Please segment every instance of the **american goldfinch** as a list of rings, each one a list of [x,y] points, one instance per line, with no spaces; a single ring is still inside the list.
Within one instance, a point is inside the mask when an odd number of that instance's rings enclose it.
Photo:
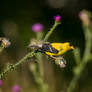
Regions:
[[[73,50],[75,48],[71,45],[70,44],[69,42],[64,42],[66,43],[50,43],[36,44],[31,44],[28,46],[34,49],[35,49],[36,52],[39,52],[44,53],[54,59],[57,65],[58,64],[61,68],[65,68],[66,66],[66,61],[63,56],[63,54],[70,50]]]
[[[64,42],[66,43],[47,43],[35,45],[30,45],[30,47],[32,47],[36,49],[36,52],[41,52],[46,54],[50,56],[58,56],[62,55],[68,51],[71,50],[75,49],[73,48],[75,47],[71,46],[69,42]]]

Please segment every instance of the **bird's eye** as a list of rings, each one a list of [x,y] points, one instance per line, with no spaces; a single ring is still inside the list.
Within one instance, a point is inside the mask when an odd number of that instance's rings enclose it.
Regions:
[[[72,46],[72,43],[70,43],[70,46]]]

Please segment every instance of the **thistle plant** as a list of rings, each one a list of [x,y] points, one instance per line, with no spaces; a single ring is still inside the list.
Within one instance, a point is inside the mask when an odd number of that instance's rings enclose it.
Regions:
[[[80,19],[82,22],[83,27],[83,31],[85,38],[85,47],[84,52],[82,57],[81,59],[80,53],[80,49],[78,48],[75,49],[73,53],[74,53],[75,60],[76,62],[76,66],[74,68],[74,76],[71,82],[70,83],[69,88],[68,86],[67,92],[74,92],[74,90],[77,85],[77,83],[81,75],[87,64],[88,63],[90,63],[88,62],[92,60],[92,51],[91,53],[92,46],[92,42],[91,44],[92,40],[91,42],[92,38],[92,34],[91,36],[92,32],[91,24],[92,22],[90,21],[91,15],[91,13],[87,11],[83,10],[84,11],[81,11],[79,15]]]
[[[4,70],[4,71],[0,73],[0,79],[1,79],[8,73],[16,68],[21,64],[27,60],[29,58],[31,58],[36,55],[35,50],[34,50],[30,52],[26,55],[20,60],[18,62],[14,64],[8,64]],[[57,20],[57,15],[55,18],[55,22],[51,29],[50,28],[50,32],[49,30],[45,37],[43,41],[43,43],[47,41],[50,36],[53,32],[56,27],[56,26],[60,24],[61,17],[60,16]],[[40,28],[36,28],[37,30],[36,31]],[[41,68],[41,70],[42,70],[42,69]]]
[[[47,92],[47,86],[45,82],[44,84],[43,72],[44,68],[43,70],[43,65],[42,54],[40,53],[38,53],[36,55],[35,54],[36,60],[38,64],[32,63],[31,65],[30,63],[30,68],[33,74],[35,82],[38,84],[38,88],[39,92]],[[33,32],[37,33],[36,34],[36,39],[32,40],[31,43],[31,44],[34,43],[39,44],[43,42],[41,41],[43,36],[43,32],[42,32],[44,27],[43,26],[42,24],[38,23],[37,23],[33,25],[32,28]],[[38,70],[37,68],[38,66]],[[35,68],[34,69],[34,67],[35,67]]]

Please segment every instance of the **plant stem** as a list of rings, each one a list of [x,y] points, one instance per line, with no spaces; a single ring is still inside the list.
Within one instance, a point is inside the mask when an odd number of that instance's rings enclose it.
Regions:
[[[35,82],[38,84],[39,92],[47,92],[47,86],[45,82],[44,83],[43,70],[43,65],[42,54],[40,53],[38,53],[35,55],[37,60],[38,66],[38,70],[33,71],[34,79],[35,77]],[[41,32],[39,33],[37,33],[37,39],[39,42],[42,38],[43,37],[43,33]],[[36,65],[36,67],[37,67],[37,66]]]
[[[83,57],[81,60],[80,64],[75,67],[74,76],[67,90],[67,92],[73,92],[81,75],[81,74],[85,68],[85,67],[89,60],[91,55],[92,55],[91,50],[91,38],[92,40],[91,35],[91,30],[88,26],[84,25],[86,26],[83,26],[84,30],[85,40],[85,49]],[[76,58],[79,58],[75,55],[74,55],[76,59],[77,61],[78,59]],[[74,54],[76,54],[75,52]],[[78,60],[78,62],[79,62],[79,61]]]
[[[36,56],[38,63],[38,73],[37,71],[35,72],[39,74],[35,76],[35,77],[37,81],[36,81],[39,87],[39,92],[47,92],[47,87],[46,83],[44,83],[43,71],[43,67],[42,54],[41,53],[37,53]]]
[[[83,65],[82,63],[74,69],[78,70],[74,73],[74,76],[67,90],[67,92],[73,92],[75,88],[80,77],[82,72],[83,72],[84,69],[86,65],[85,62]]]
[[[88,60],[88,59],[91,53],[91,29],[87,26],[84,25],[83,29],[84,27],[85,31],[84,29],[85,41],[85,50],[83,58],[83,62],[89,61]]]
[[[3,51],[4,47],[0,46],[0,53]]]
[[[48,39],[53,32],[56,27],[56,26],[60,24],[60,22],[56,22],[56,20],[54,24],[48,33],[46,35],[44,39],[44,42],[47,42]]]
[[[34,51],[29,53],[28,54],[16,63],[13,65],[14,64],[9,64],[6,68],[0,75],[0,79],[4,76],[9,72],[16,68],[16,67],[22,63],[27,59],[30,57],[33,57],[35,55]]]

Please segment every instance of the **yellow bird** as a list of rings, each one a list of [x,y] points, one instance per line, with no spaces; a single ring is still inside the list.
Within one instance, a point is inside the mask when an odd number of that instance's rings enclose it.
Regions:
[[[73,48],[75,47],[71,46],[69,42],[64,42],[66,43],[47,43],[36,45],[32,45],[29,47],[33,47],[37,49],[36,52],[41,52],[46,54],[50,56],[58,56],[62,55],[68,51],[71,50],[75,49]]]
[[[47,55],[58,56],[62,55],[68,51],[69,50],[73,50],[74,48],[72,45],[71,47],[69,42],[65,42],[67,43],[52,43],[51,44],[50,43],[51,47],[49,45],[49,47],[51,51],[47,51],[45,52]]]

